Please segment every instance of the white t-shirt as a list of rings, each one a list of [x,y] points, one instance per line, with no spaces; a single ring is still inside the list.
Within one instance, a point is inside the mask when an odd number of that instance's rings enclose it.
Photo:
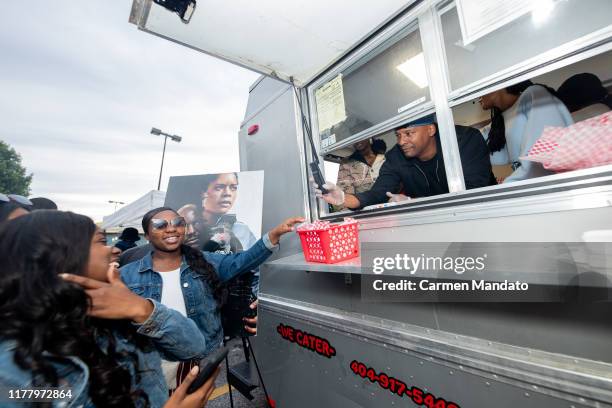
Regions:
[[[172,271],[164,272],[159,272],[163,282],[162,286],[161,303],[167,307],[175,310],[179,312],[184,316],[186,316],[186,309],[180,282],[180,268]]]
[[[186,309],[180,282],[180,268],[172,271],[164,272],[158,272],[161,277],[163,282],[162,287],[161,303],[167,307],[176,310],[186,317]],[[162,368],[168,389],[174,389],[176,386],[176,376],[179,363],[162,360]]]

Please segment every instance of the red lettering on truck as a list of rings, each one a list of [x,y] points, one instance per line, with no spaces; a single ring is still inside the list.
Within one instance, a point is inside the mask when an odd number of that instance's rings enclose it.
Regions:
[[[277,327],[277,331],[282,338],[290,342],[295,343],[302,347],[312,351],[320,355],[330,358],[336,355],[336,351],[334,347],[332,347],[329,341],[323,338],[292,327],[284,324],[279,324]]]

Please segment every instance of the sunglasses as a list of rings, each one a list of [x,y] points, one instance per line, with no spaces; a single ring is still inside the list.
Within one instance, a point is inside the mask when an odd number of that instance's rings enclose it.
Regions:
[[[152,219],[150,223],[151,227],[156,230],[164,230],[170,225],[176,228],[180,227],[184,227],[187,223],[183,217],[177,217],[169,221],[165,219]]]

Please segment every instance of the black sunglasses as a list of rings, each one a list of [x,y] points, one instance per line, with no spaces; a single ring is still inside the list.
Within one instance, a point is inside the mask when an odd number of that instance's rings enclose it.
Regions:
[[[161,230],[166,229],[170,224],[174,227],[183,227],[187,224],[183,217],[177,217],[169,221],[165,219],[159,219],[153,218],[150,223],[151,227],[156,230]]]

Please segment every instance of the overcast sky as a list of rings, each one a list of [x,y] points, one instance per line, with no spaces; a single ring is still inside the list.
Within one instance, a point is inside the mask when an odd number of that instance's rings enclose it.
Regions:
[[[157,186],[163,138],[149,134],[151,126],[182,136],[184,141],[179,144],[168,141],[161,190],[166,189],[169,176],[239,170],[237,135],[245,111],[249,86],[258,78],[257,74],[140,31],[128,22],[131,0],[99,0],[81,1],[55,0],[27,2],[4,2],[0,16],[0,138],[20,152],[28,172],[34,172],[31,196],[46,196],[57,202],[61,209],[79,212],[98,220],[114,211],[108,200],[131,202]]]

